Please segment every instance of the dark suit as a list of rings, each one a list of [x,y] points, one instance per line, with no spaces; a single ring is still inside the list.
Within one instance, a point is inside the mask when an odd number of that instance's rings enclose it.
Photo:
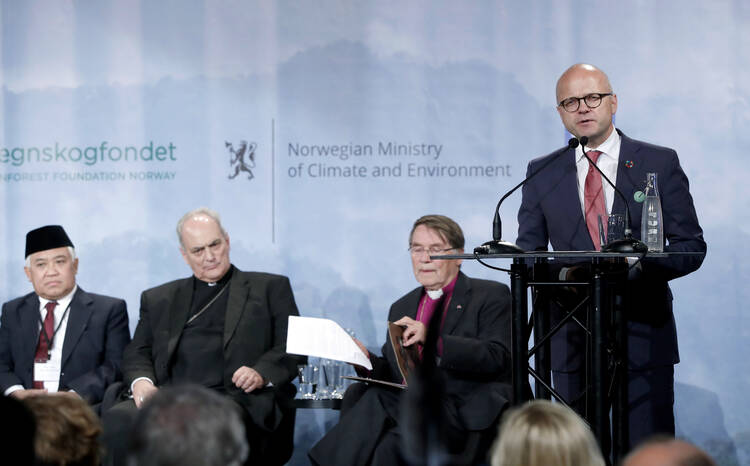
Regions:
[[[71,301],[62,352],[59,390],[73,390],[91,404],[100,402],[107,386],[122,377],[120,368],[124,349],[130,340],[126,303],[120,299],[85,292],[79,286]],[[32,388],[34,356],[40,333],[39,297],[33,292],[3,304],[0,328],[0,394],[12,385],[22,385],[27,389]]]
[[[672,309],[672,297],[668,281],[696,270],[702,263],[703,255],[662,259],[646,258],[639,278],[628,283],[628,358],[631,398],[631,442],[636,442],[651,432],[674,428],[672,411],[673,397],[672,365],[679,362],[676,331]],[[558,158],[524,186],[522,203],[518,214],[519,232],[517,244],[525,250],[546,250],[549,242],[554,250],[594,250],[582,211],[578,191],[574,150],[566,147],[529,163],[529,175],[550,158]],[[644,190],[647,172],[657,173],[664,218],[664,238],[668,243],[665,252],[687,251],[706,252],[706,247],[690,193],[688,181],[674,150],[630,139],[619,131],[621,143],[615,184],[628,200],[634,238],[640,238],[642,205],[633,201],[635,192]],[[553,339],[553,370],[561,374],[581,371],[584,352],[579,344],[582,340],[579,329],[572,325],[566,325],[560,335]],[[654,380],[637,382],[637,376],[661,369],[665,371]],[[615,194],[612,212],[622,214],[626,210],[623,200]],[[649,400],[664,400],[661,407],[647,407]],[[642,398],[640,408],[636,402],[637,395]]]
[[[298,358],[285,352],[288,317],[299,315],[288,279],[284,276],[255,272],[244,272],[234,269],[229,284],[227,306],[224,321],[223,346],[223,360],[215,363],[223,365],[224,392],[242,407],[260,435],[274,431],[281,423],[289,401],[296,393],[291,383],[297,372]],[[126,349],[123,364],[124,381],[127,387],[138,377],[148,377],[157,387],[170,384],[170,367],[179,341],[189,316],[193,277],[170,282],[142,292],[140,318],[132,342]],[[134,404],[130,401],[116,406],[104,417],[105,441],[113,443],[123,430],[127,434],[134,412],[124,413]],[[254,369],[273,385],[246,394],[232,383],[232,374],[243,365]],[[110,443],[110,448],[114,450],[125,446]]]
[[[494,426],[511,396],[510,325],[510,295],[507,286],[491,281],[470,278],[460,272],[441,329],[442,353],[438,367],[444,386],[444,408],[446,421],[455,432],[481,431]],[[400,393],[374,387],[369,389],[355,405],[341,417],[340,422],[310,451],[310,457],[318,465],[394,464],[396,451],[376,452],[394,431],[399,431],[392,449],[399,450],[398,437],[406,435],[398,424],[405,405],[399,403]],[[383,357],[371,356],[373,367],[372,378],[398,382],[402,382],[392,347],[388,338],[382,349]],[[422,287],[418,287],[394,303],[389,312],[388,321],[394,322],[405,316],[416,319],[419,302],[424,292]],[[421,407],[411,407],[416,412]]]

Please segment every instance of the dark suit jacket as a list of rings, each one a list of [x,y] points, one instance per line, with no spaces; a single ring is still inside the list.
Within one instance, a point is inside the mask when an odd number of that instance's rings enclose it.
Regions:
[[[299,316],[288,278],[283,276],[256,272],[243,272],[235,269],[230,281],[224,331],[224,360],[216,362],[224,364],[224,386],[228,394],[245,408],[257,426],[269,430],[275,429],[281,421],[284,398],[293,397],[295,392],[290,383],[296,375],[299,358],[285,353],[288,316]],[[123,366],[124,380],[128,387],[137,377],[148,377],[158,386],[170,383],[169,366],[189,315],[192,293],[192,277],[170,282],[143,292],[141,298],[140,318],[131,344],[126,348]],[[235,387],[231,380],[234,372],[241,366],[247,366],[256,370],[273,385],[246,394]]]
[[[546,250],[549,242],[554,250],[592,250],[594,246],[587,229],[578,193],[574,150],[566,147],[529,163],[527,174],[532,173],[548,159],[558,158],[524,186],[522,202],[518,215],[519,231],[517,244],[525,250]],[[668,243],[665,252],[687,251],[706,252],[706,246],[689,190],[689,183],[674,150],[630,139],[618,130],[622,139],[617,170],[616,185],[628,200],[633,236],[640,239],[642,204],[635,202],[633,196],[638,191],[644,191],[647,172],[657,173],[664,218],[664,238]],[[629,362],[631,368],[645,368],[679,363],[676,332],[672,310],[672,295],[667,282],[696,270],[704,260],[702,255],[663,259],[645,258],[641,276],[628,284],[629,288],[628,328]],[[553,367],[558,370],[579,366],[582,361],[580,348],[558,346],[553,348]],[[625,213],[625,206],[621,198],[615,194],[612,213]]]
[[[468,430],[482,430],[492,426],[512,396],[511,385],[510,332],[510,294],[507,286],[493,281],[470,278],[460,272],[445,317],[441,334],[443,351],[439,366],[445,382],[445,394],[453,401],[463,427]],[[401,377],[390,341],[387,337],[382,350],[383,358],[373,358],[373,377],[401,383]],[[423,287],[418,287],[395,302],[390,309],[388,320],[394,322],[405,316],[415,319],[419,302],[423,292]]]
[[[59,390],[73,390],[90,403],[101,402],[106,386],[121,378],[120,368],[124,349],[130,340],[126,303],[120,299],[89,293],[78,287],[71,302],[63,347],[60,383]],[[11,386],[19,384],[31,389],[33,380],[33,363],[40,332],[39,299],[34,292],[3,304],[0,328],[0,393]]]

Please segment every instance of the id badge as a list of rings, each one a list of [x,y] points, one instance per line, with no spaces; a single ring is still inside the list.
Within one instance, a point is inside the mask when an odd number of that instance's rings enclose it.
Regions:
[[[44,382],[46,388],[48,385],[57,385],[60,376],[61,366],[59,360],[49,360],[47,361],[34,363],[34,380]]]

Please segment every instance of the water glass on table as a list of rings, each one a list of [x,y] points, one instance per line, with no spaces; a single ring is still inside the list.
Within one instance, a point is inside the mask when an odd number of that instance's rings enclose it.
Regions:
[[[331,399],[342,399],[344,390],[342,375],[345,363],[337,361],[328,361],[325,366],[326,376],[326,383],[328,395]]]
[[[625,218],[623,214],[611,214],[607,216],[607,242],[609,243],[613,241],[618,240],[624,239],[626,225],[625,224]]]
[[[334,369],[335,361],[327,359],[320,359],[320,378],[317,393],[317,399],[331,399],[334,388],[334,382],[335,378]]]
[[[298,365],[298,379],[299,381],[298,398],[307,399],[316,399],[315,387],[317,383],[318,379],[319,370],[317,366],[310,364]]]
[[[599,219],[600,236],[603,242],[602,245],[610,243],[614,241],[623,239],[625,232],[625,219],[623,214],[609,214],[607,215],[599,215]]]

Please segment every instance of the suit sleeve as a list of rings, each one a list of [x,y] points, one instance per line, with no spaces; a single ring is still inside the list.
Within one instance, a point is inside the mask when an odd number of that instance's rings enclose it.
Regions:
[[[490,284],[480,287],[475,287],[474,291],[477,295],[472,301],[471,305],[480,307],[477,311],[476,335],[471,335],[466,333],[452,334],[442,333],[443,353],[440,366],[445,369],[462,373],[470,378],[487,379],[495,379],[500,374],[510,374],[511,368],[510,345],[511,347],[510,293],[508,287],[499,283],[485,282]],[[463,311],[468,314],[468,310]]]
[[[392,347],[388,330],[386,330],[385,341],[381,349],[382,356],[370,355],[370,359],[373,369],[367,375],[371,378],[378,380],[382,380],[397,383],[403,383],[402,377],[396,362],[396,356]],[[388,321],[393,323],[405,315],[396,311],[396,305],[395,304],[390,307]]]
[[[357,376],[370,378],[378,380],[393,381],[391,382],[401,383],[401,380],[396,380],[396,377],[392,374],[388,360],[385,357],[376,355],[370,352],[369,355],[369,359],[372,366],[371,371],[361,366],[353,366]],[[381,348],[381,354],[385,355],[387,350],[389,352],[391,347],[388,332],[386,332],[386,343]],[[391,359],[396,358],[393,354]]]
[[[273,345],[258,359],[253,368],[265,378],[275,385],[288,383],[293,380],[297,372],[296,365],[304,362],[304,358],[286,353],[286,343],[288,320],[289,316],[298,316],[299,314],[289,280],[285,276],[269,281],[267,295],[267,303],[271,317],[271,327]]]
[[[363,375],[375,379],[389,381],[396,383],[401,383],[401,380],[395,380],[399,377],[394,376],[392,371],[388,362],[384,357],[370,354],[370,360],[373,367],[372,371],[368,371]],[[391,351],[391,347],[390,342],[383,345],[382,351]]]
[[[23,385],[23,381],[15,374],[15,367],[13,349],[11,339],[14,332],[18,332],[18,322],[12,317],[15,313],[7,303],[2,306],[2,314],[0,318],[0,396],[10,387],[14,385]]]
[[[519,247],[526,251],[535,251],[540,250],[545,252],[548,248],[548,241],[549,239],[545,217],[540,205],[540,200],[537,193],[535,192],[533,183],[528,183],[522,187],[522,199],[518,214],[518,236],[516,242]],[[529,163],[526,174],[527,178],[533,171],[531,162]]]
[[[95,403],[101,400],[107,387],[122,377],[121,368],[124,350],[130,340],[127,310],[125,301],[117,299],[107,311],[105,344],[100,365],[93,370],[78,377],[68,383],[68,388],[75,391],[90,403]]]
[[[703,233],[698,221],[692,197],[689,191],[689,183],[686,175],[681,167],[676,153],[671,150],[671,155],[662,173],[658,174],[659,193],[661,198],[664,223],[664,235],[669,244],[665,248],[665,252],[706,252],[707,246],[703,238]],[[652,258],[645,258],[642,278],[646,280],[669,280],[683,276],[698,269],[706,255],[686,255],[684,256],[673,256],[668,259]]]
[[[140,314],[138,323],[132,340],[125,350],[123,361],[123,372],[125,384],[129,387],[133,380],[140,377],[146,377],[158,385],[158,380],[155,373],[153,355],[153,344],[154,342],[150,317],[150,308],[147,293],[143,292],[141,296]]]

